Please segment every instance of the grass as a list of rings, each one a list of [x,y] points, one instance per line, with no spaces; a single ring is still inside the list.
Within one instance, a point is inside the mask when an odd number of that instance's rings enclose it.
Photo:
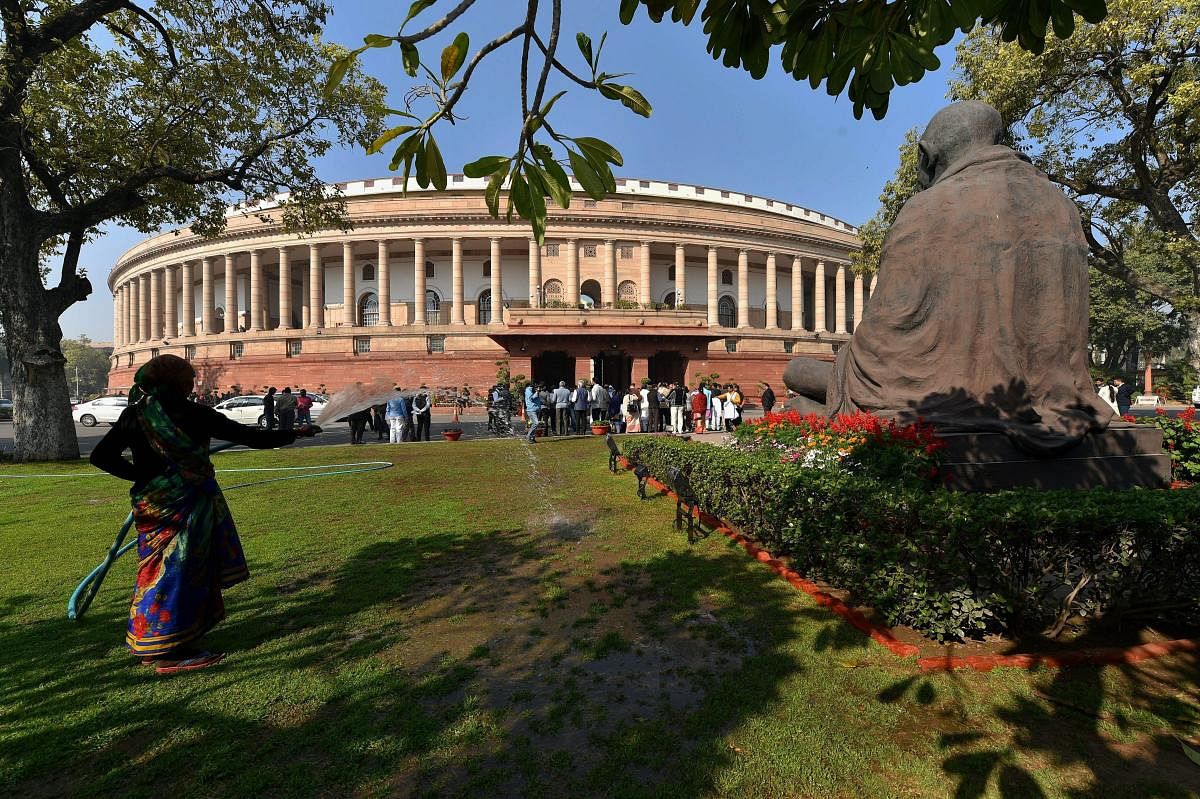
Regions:
[[[226,594],[229,615],[207,642],[231,654],[218,669],[164,678],[136,665],[121,644],[134,563],[119,562],[83,621],[70,623],[63,612],[70,589],[100,559],[127,508],[124,486],[109,478],[0,481],[0,792],[24,796],[210,796],[981,797],[1200,797],[1200,769],[1185,758],[1176,739],[1200,734],[1197,661],[1183,656],[1134,667],[921,676],[716,536],[692,547],[671,527],[673,505],[661,497],[638,501],[631,475],[608,475],[603,445],[588,439],[528,446],[514,440],[371,448],[368,455],[396,461],[393,470],[243,489],[228,495],[250,559],[253,579]],[[347,447],[222,454],[218,467],[334,464],[363,457],[364,449]],[[5,473],[81,472],[80,464],[5,468]],[[227,485],[253,478],[230,473]]]

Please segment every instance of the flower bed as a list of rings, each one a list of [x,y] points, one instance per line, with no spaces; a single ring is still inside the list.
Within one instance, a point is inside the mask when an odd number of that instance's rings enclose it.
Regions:
[[[1200,482],[1200,421],[1196,420],[1197,410],[1193,407],[1185,410],[1175,417],[1168,416],[1163,409],[1157,409],[1155,416],[1137,418],[1130,416],[1122,417],[1129,421],[1135,421],[1141,424],[1155,425],[1162,429],[1164,438],[1163,445],[1172,459],[1172,476],[1174,480],[1193,483]]]
[[[936,467],[938,442],[926,428],[907,429],[862,418],[826,423],[783,415],[761,422],[759,431],[741,434],[732,448],[654,437],[636,437],[621,442],[626,455],[645,464],[657,478],[664,479],[668,465],[684,468],[704,510],[729,521],[776,554],[789,556],[796,571],[851,591],[856,601],[874,607],[892,625],[904,623],[942,642],[990,632],[1048,629],[1055,633],[1071,620],[1121,613],[1188,624],[1200,624],[1200,488],[1177,491],[1045,491],[1029,489],[990,494],[949,492],[927,478]]]

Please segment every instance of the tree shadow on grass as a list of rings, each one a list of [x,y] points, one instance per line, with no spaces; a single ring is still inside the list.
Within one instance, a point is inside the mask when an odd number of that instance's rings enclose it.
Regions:
[[[588,591],[572,587],[565,602],[538,600],[565,571],[546,554],[578,542],[558,529],[535,535],[513,529],[369,543],[332,570],[282,563],[302,576],[282,584],[251,583],[228,593],[232,616],[211,635],[209,644],[232,653],[220,668],[162,679],[117,651],[125,606],[101,601],[80,624],[60,618],[0,628],[0,670],[7,729],[0,745],[0,771],[16,794],[30,796],[87,795],[485,795],[702,796],[716,791],[716,778],[735,758],[721,736],[778,699],[778,685],[802,667],[783,647],[790,608],[765,569],[747,573],[740,561],[671,551],[603,576]],[[762,601],[738,606],[735,618],[702,618],[703,596],[713,591],[758,593]],[[570,629],[571,616],[593,593],[615,606],[581,631]],[[650,617],[674,619],[652,631],[634,626],[634,609]],[[724,671],[706,667],[718,656],[727,659]]]
[[[972,799],[993,795],[1009,799],[1035,799],[1052,795],[1071,797],[1161,797],[1171,799],[1196,796],[1200,791],[1200,768],[1188,760],[1168,726],[1177,730],[1200,729],[1200,709],[1194,698],[1200,672],[1197,656],[1188,654],[1163,660],[1109,667],[1077,666],[1047,672],[1030,676],[1033,696],[1012,695],[991,707],[989,714],[1008,728],[999,736],[965,709],[971,699],[978,702],[988,680],[1000,680],[1000,671],[985,676],[964,672],[904,678],[880,692],[877,698],[885,703],[914,702],[925,707],[926,716],[943,720],[942,729],[960,726],[960,731],[943,733],[938,740],[944,772],[956,782],[955,799]],[[1031,764],[1040,762],[1061,771],[1082,776],[1056,794]],[[1082,648],[1090,645],[1085,635],[1078,642]],[[1191,690],[1191,701],[1180,698]]]

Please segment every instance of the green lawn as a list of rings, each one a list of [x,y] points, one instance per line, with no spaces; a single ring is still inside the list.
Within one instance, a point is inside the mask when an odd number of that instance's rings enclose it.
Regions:
[[[220,467],[304,465],[384,458],[397,464],[387,471],[250,488],[228,495],[251,563],[252,579],[227,593],[229,616],[207,643],[230,654],[215,670],[159,678],[123,650],[123,627],[134,569],[132,557],[121,560],[81,623],[64,618],[68,592],[102,556],[128,506],[124,486],[111,478],[0,481],[0,796],[308,796],[881,797],[1200,797],[1200,767],[1186,760],[1175,738],[1200,735],[1200,669],[1195,658],[1171,658],[1139,667],[921,676],[716,535],[693,547],[671,525],[674,505],[662,496],[639,502],[629,473],[612,476],[599,438],[527,445],[515,440],[387,447],[317,448],[216,456]],[[79,463],[46,467],[2,466],[4,473],[82,470]],[[229,473],[225,485],[254,478]]]

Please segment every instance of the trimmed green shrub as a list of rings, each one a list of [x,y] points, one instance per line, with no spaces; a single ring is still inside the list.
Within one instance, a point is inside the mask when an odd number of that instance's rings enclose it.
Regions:
[[[906,624],[938,640],[956,640],[989,632],[1047,630],[1056,635],[1069,618],[1120,614],[1192,624],[1200,622],[1200,489],[1169,491],[1066,491],[1018,490],[989,494],[954,493],[929,482],[878,477],[844,468],[806,468],[757,452],[649,436],[623,440],[621,449],[662,481],[670,465],[686,471],[703,509],[730,522],[775,553],[792,557],[795,570],[852,592],[855,601],[875,607],[890,624]]]
[[[1192,482],[1200,482],[1200,422],[1196,421],[1197,410],[1193,407],[1185,410],[1175,417],[1167,416],[1162,408],[1157,410],[1156,416],[1135,418],[1139,423],[1155,425],[1163,430],[1163,446],[1172,459],[1172,476],[1177,480]],[[1126,420],[1136,420],[1131,416],[1126,416]]]

